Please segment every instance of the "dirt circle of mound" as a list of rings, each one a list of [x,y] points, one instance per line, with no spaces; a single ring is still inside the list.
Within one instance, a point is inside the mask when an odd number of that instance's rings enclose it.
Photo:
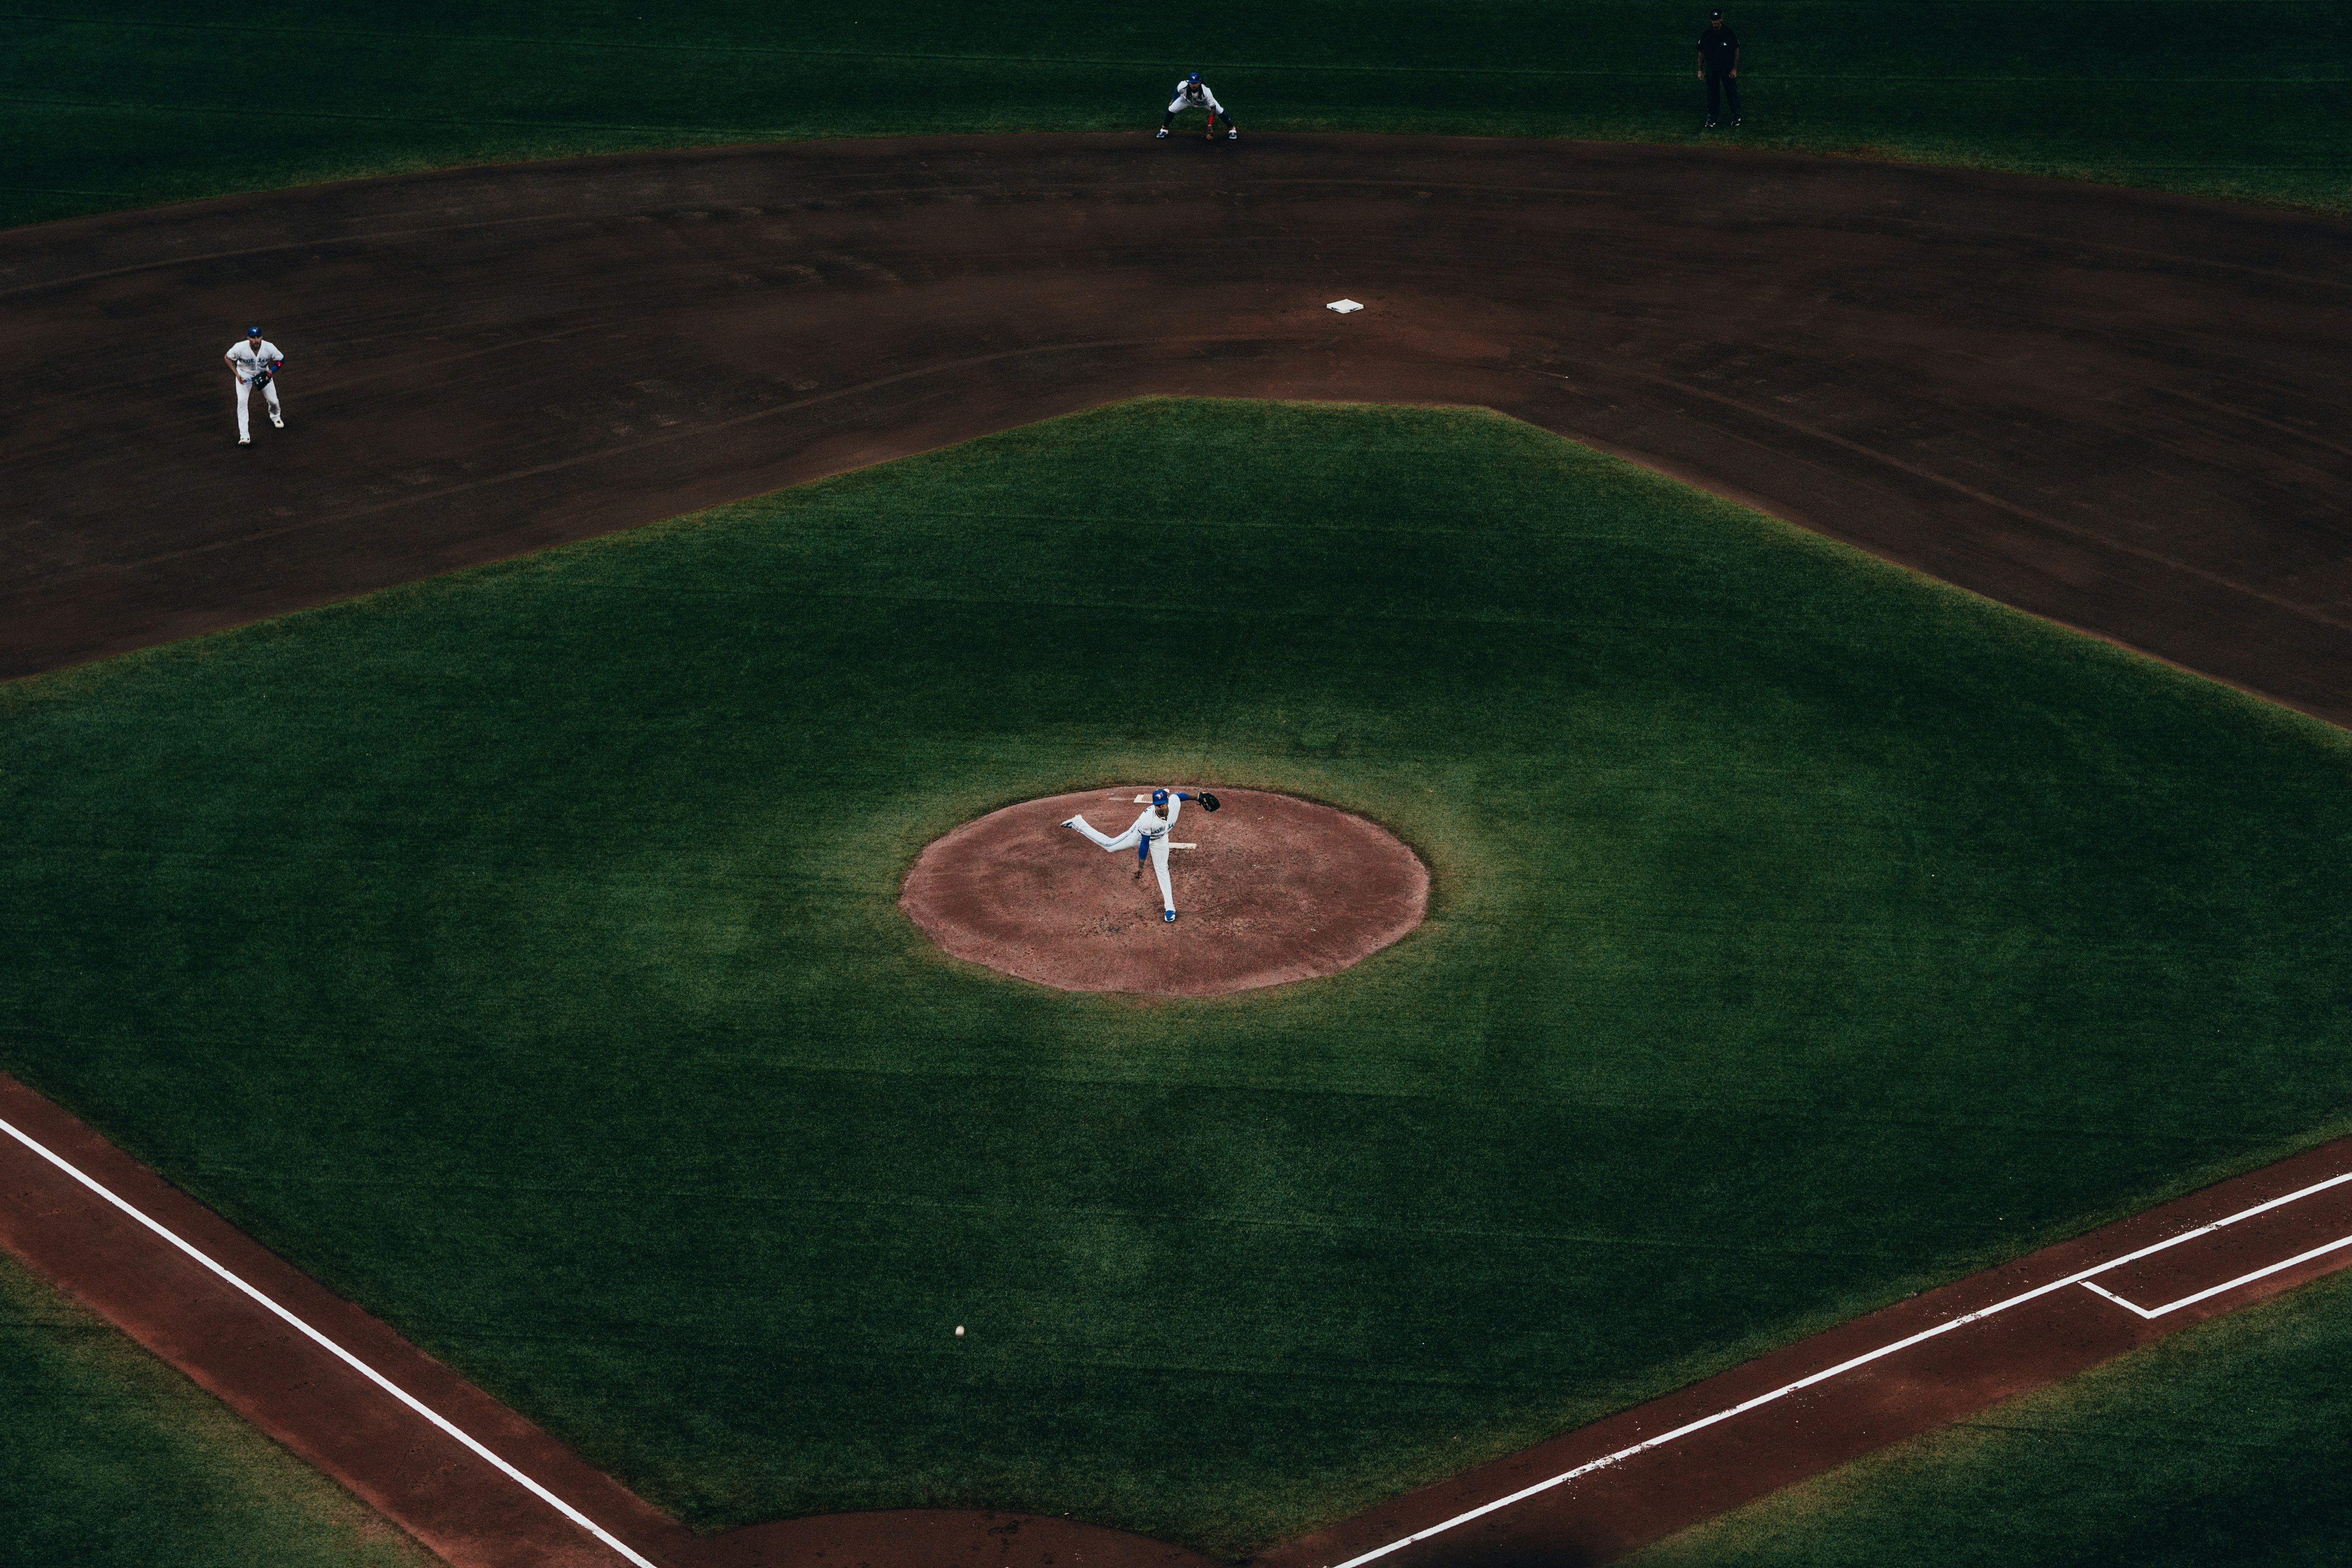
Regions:
[[[1210,785],[1223,805],[1216,814],[1187,803],[1175,826],[1170,866],[1179,921],[1164,922],[1157,882],[1148,866],[1138,880],[1133,850],[1106,853],[1063,823],[1082,813],[1096,828],[1116,837],[1136,819],[1150,784],[1053,795],[1001,809],[958,827],[926,847],[908,874],[898,903],[919,928],[950,954],[1062,990],[1192,995],[1220,994],[1332,974],[1402,938],[1425,917],[1429,873],[1411,849],[1376,824],[1334,808],[1276,794]]]

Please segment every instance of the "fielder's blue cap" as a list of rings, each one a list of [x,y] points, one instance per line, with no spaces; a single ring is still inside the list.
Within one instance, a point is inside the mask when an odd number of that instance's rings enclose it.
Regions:
[[[248,328],[248,338],[258,338],[263,334],[258,325]]]
[[[1152,805],[1160,805],[1168,804],[1170,796],[1168,791],[1164,788],[1156,788],[1152,794]]]
[[[1200,72],[1196,70],[1191,73],[1188,79],[1191,81],[1197,82],[1202,79]]]

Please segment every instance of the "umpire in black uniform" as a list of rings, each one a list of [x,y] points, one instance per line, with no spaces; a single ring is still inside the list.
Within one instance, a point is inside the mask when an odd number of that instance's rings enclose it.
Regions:
[[[1738,85],[1739,45],[1736,33],[1724,23],[1721,10],[1712,11],[1709,26],[1697,38],[1698,74],[1706,88],[1706,129],[1717,128],[1719,99],[1726,98],[1735,128],[1741,124],[1741,109]]]

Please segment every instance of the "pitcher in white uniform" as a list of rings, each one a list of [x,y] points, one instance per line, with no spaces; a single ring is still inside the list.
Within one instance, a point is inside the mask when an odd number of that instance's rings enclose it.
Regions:
[[[1134,847],[1138,851],[1139,864],[1148,857],[1155,871],[1163,900],[1163,921],[1173,922],[1177,918],[1169,870],[1170,834],[1184,802],[1197,798],[1192,793],[1155,788],[1150,805],[1127,831],[1114,838],[1091,826],[1082,814],[1066,820],[1063,826],[1072,827],[1108,853]]]
[[[263,339],[258,326],[249,328],[247,341],[233,345],[224,357],[236,378],[238,445],[250,445],[248,399],[257,379],[262,386],[272,426],[285,427],[274,374],[285,362],[275,345]]]

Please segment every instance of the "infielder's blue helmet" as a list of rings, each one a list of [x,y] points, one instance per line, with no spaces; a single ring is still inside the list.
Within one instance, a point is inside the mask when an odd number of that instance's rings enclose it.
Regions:
[[[1156,788],[1152,794],[1152,804],[1156,805],[1165,805],[1169,801],[1169,792],[1164,788]]]

